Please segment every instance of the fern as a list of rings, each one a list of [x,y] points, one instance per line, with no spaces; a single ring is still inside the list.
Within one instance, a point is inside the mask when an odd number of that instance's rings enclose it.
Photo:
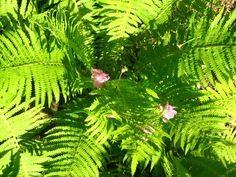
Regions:
[[[144,170],[151,161],[153,166],[155,166],[161,158],[161,156],[164,151],[164,137],[168,138],[168,134],[162,129],[160,118],[156,112],[155,114],[155,108],[157,106],[152,97],[148,99],[148,93],[146,93],[134,83],[123,80],[119,80],[117,85],[113,82],[106,86],[110,89],[108,90],[102,90],[98,93],[102,95],[98,100],[93,103],[89,110],[90,110],[89,116],[86,120],[88,123],[89,128],[87,132],[89,133],[91,138],[95,137],[98,143],[103,143],[109,139],[114,142],[120,142],[121,149],[126,151],[126,154],[123,159],[131,164],[131,172],[133,176],[139,163]],[[114,92],[118,96],[113,97]],[[138,113],[141,109],[142,114]],[[146,110],[150,108],[150,112]]]
[[[180,67],[180,72],[185,70],[189,75],[195,75],[201,82],[204,88],[212,84],[215,88],[220,94],[225,94],[223,93],[229,94],[235,91],[234,81],[232,76],[235,69],[234,59],[235,53],[235,45],[232,38],[229,26],[232,24],[235,19],[235,10],[227,21],[225,18],[221,18],[222,13],[217,16],[212,23],[208,26],[203,26],[207,23],[202,18],[200,22],[195,28],[196,32],[189,43],[185,48],[183,44],[183,48],[184,54],[181,58],[182,62],[179,63]],[[222,84],[223,86],[222,88],[218,83]],[[228,60],[223,59],[228,57]],[[204,37],[204,40],[201,39]]]
[[[140,176],[192,177],[199,176],[235,176],[236,167],[235,138],[235,66],[235,21],[236,13],[232,3],[227,4],[223,0],[221,5],[216,1],[165,0],[161,1],[145,0],[121,0],[117,1],[95,0],[70,1],[62,0],[29,0],[11,1],[1,0],[0,5],[0,99],[0,156],[0,176],[79,176],[83,177]],[[92,88],[91,68],[101,69],[108,73],[110,80],[98,88]],[[175,106],[174,117],[167,119],[167,102],[170,107]],[[214,9],[217,5],[226,7],[222,10]],[[54,103],[58,107],[53,110]]]
[[[175,1],[159,1],[155,2],[151,0],[149,1],[131,1],[100,1],[94,2],[93,7],[92,5],[88,8],[92,9],[88,19],[94,23],[94,33],[96,34],[96,38],[94,39],[95,51],[96,56],[99,58],[100,62],[94,64],[99,67],[108,67],[113,68],[113,72],[116,73],[118,72],[123,68],[134,64],[126,59],[125,53],[132,47],[134,41],[138,35],[147,32],[150,26],[153,27],[154,22],[161,24],[167,21],[169,16],[171,13],[171,7]],[[90,1],[85,1],[84,5],[93,3]],[[118,78],[118,75],[113,75],[114,77]],[[121,61],[123,57],[125,61]]]
[[[101,0],[97,2],[102,8],[98,10],[98,14],[103,18],[101,21],[101,29],[104,29],[108,31],[107,35],[111,36],[109,40],[111,41],[116,39],[123,38],[127,38],[131,35],[134,35],[140,32],[138,27],[143,23],[147,26],[152,20],[156,20],[159,23],[163,23],[168,19],[168,15],[170,15],[170,11],[173,1],[167,1],[169,0],[161,1],[135,1],[131,0],[127,1],[111,1]]]
[[[214,136],[218,133],[220,132],[222,133],[226,128],[223,124],[230,119],[225,118],[225,112],[224,108],[223,110],[218,106],[216,106],[217,102],[208,102],[204,103],[204,102],[200,103],[203,105],[197,105],[191,108],[190,105],[192,105],[190,100],[189,103],[185,105],[182,105],[182,111],[181,115],[178,115],[182,118],[175,122],[175,125],[171,131],[171,135],[174,135],[174,145],[178,144],[178,145],[185,153],[186,155],[189,150],[194,150],[196,145],[197,145],[199,140],[202,138],[206,138],[209,136]],[[185,110],[189,110],[186,113]]]
[[[19,0],[21,1],[16,0],[12,0],[8,1],[9,0],[4,0],[0,2],[0,16],[8,16],[6,15],[10,14],[15,18],[19,18],[17,19],[23,18],[23,19],[27,18],[27,17],[35,14],[36,12],[35,5],[34,7],[33,1],[27,0]]]
[[[176,100],[178,107],[182,112],[178,114],[178,118],[170,132],[173,145],[178,158],[181,158],[181,154],[185,153],[187,159],[189,154],[206,158],[206,160],[213,159],[217,164],[221,163],[225,164],[220,174],[224,174],[229,166],[235,162],[230,160],[234,153],[235,142],[226,140],[221,136],[224,131],[229,131],[225,124],[230,119],[225,116],[227,114],[233,117],[235,111],[231,111],[235,104],[231,96],[235,90],[234,81],[234,65],[233,61],[234,55],[234,45],[230,30],[225,24],[231,24],[234,18],[233,12],[229,19],[225,20],[226,17],[217,16],[210,24],[206,23],[208,19],[202,18],[200,20],[194,19],[190,25],[190,29],[189,35],[193,34],[199,37],[191,37],[181,45],[175,43],[176,46],[167,46],[171,39],[168,32],[163,36],[163,41],[159,42],[159,46],[152,48],[153,47],[144,48],[141,54],[142,57],[138,66],[138,71],[142,71],[141,76],[148,86],[156,87],[159,94],[172,100]],[[175,171],[173,166],[179,165],[184,166],[181,161],[177,163],[169,158],[166,163],[169,167],[165,169],[169,177],[172,173],[179,174]],[[188,83],[185,88],[181,87],[181,81]],[[210,153],[212,157],[208,157],[206,152]],[[186,168],[186,174],[191,174]],[[189,86],[194,82],[196,86]],[[203,90],[194,91],[194,88]],[[230,151],[221,151],[227,148]],[[193,25],[195,28],[193,33]],[[233,137],[234,133],[229,137]],[[222,101],[215,101],[219,99]],[[196,150],[198,153],[194,153]]]
[[[65,51],[66,54],[72,65],[74,57],[73,55],[76,55],[78,60],[80,61],[89,68],[91,68],[91,64],[93,60],[94,56],[93,55],[93,49],[91,48],[91,44],[93,39],[91,33],[86,30],[90,29],[84,25],[82,20],[83,20],[81,16],[72,14],[72,16],[70,11],[61,9],[62,10],[52,11],[44,18],[40,20],[44,21],[43,22],[39,24],[38,24],[41,28],[46,29],[51,33],[51,37],[50,35],[51,40],[56,40],[59,45],[64,47]],[[73,11],[73,9],[70,10]]]
[[[4,0],[0,2],[0,15],[3,16],[7,14],[9,12],[14,12],[14,9],[17,9],[18,5],[17,7],[17,1],[13,0],[9,1],[8,0]]]
[[[65,109],[63,112],[59,112],[55,115],[59,118],[53,118],[52,122],[55,126],[46,133],[45,142],[45,155],[52,158],[46,164],[48,168],[44,176],[73,176],[90,177],[99,176],[99,168],[102,168],[106,155],[106,151],[104,145],[96,144],[94,139],[90,139],[86,136],[85,131],[85,127],[83,124],[84,117],[83,110],[77,108],[81,105],[79,101],[69,105],[68,110]]]
[[[47,102],[50,107],[52,100],[59,102],[60,96],[60,88],[65,98],[66,98],[67,87],[66,83],[63,78],[65,72],[65,68],[63,64],[63,52],[58,49],[50,53],[43,50],[37,40],[37,35],[32,31],[28,29],[27,33],[20,29],[15,32],[9,32],[4,35],[0,37],[1,57],[1,70],[0,74],[2,79],[1,82],[1,90],[12,90],[19,93],[19,102],[21,101],[21,97],[24,97],[27,103],[31,98],[33,89],[35,94],[35,100],[36,104],[40,103],[44,105],[47,97]],[[8,94],[12,94],[9,91]],[[47,79],[43,78],[47,77]]]
[[[177,76],[175,72],[178,72],[178,76],[190,83],[194,80],[198,80],[198,86],[202,87],[217,95],[221,95],[223,97],[228,94],[231,95],[235,90],[233,73],[234,71],[234,62],[235,50],[234,38],[231,34],[231,30],[229,27],[235,19],[235,10],[231,15],[228,20],[220,14],[209,24],[207,18],[198,19],[193,17],[190,21],[190,24],[185,35],[185,39],[183,39],[182,31],[179,29],[180,34],[177,35],[173,34],[172,37],[170,32],[166,32],[158,47],[153,50],[150,45],[147,52],[146,49],[142,52],[142,57],[145,58],[147,54],[151,60],[146,60],[143,65],[143,59],[140,60],[141,65],[138,66],[137,70],[143,72],[144,66],[149,65],[151,66],[145,68],[146,71],[152,70],[154,75],[155,74],[159,65],[163,66],[159,72],[165,77],[167,69],[169,74]],[[173,46],[166,47],[167,44],[172,42],[173,38],[177,36],[177,42],[175,42]],[[151,57],[158,54],[159,58]],[[178,69],[177,71],[176,65],[178,65]],[[193,33],[196,36],[192,36]],[[227,60],[223,59],[227,57]],[[154,66],[149,64],[155,64]]]
[[[0,145],[1,156],[0,169],[0,174],[6,176],[40,176],[42,171],[44,170],[42,163],[48,160],[42,156],[41,151],[41,144],[38,140],[33,138],[40,130],[41,125],[45,123],[45,118],[43,121],[44,114],[40,114],[41,107],[36,107],[26,110],[24,108],[28,106],[27,103],[22,103],[17,106],[18,102],[15,98],[6,104],[2,105],[1,103],[1,117],[0,121],[1,127],[0,134],[1,132],[0,140],[1,144]]]

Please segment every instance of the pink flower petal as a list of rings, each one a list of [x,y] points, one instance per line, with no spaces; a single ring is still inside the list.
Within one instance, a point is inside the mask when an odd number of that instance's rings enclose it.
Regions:
[[[91,70],[92,74],[91,79],[92,77],[94,86],[98,88],[102,88],[104,86],[105,82],[107,82],[110,78],[110,76],[106,73],[99,69],[93,69]]]
[[[163,107],[164,106],[160,105],[160,112],[163,113],[163,120],[164,122],[168,122],[170,119],[174,118],[177,113],[177,111],[173,109],[176,109],[174,108],[176,107],[172,106],[167,102],[166,106],[165,107],[163,111]]]

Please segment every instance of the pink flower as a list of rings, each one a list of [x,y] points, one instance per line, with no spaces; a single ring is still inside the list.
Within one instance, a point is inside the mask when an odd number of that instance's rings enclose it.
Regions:
[[[103,70],[97,69],[93,69],[91,70],[92,74],[91,78],[93,79],[93,85],[98,88],[102,88],[104,86],[105,82],[107,82],[110,78],[110,76],[102,71]]]
[[[164,122],[168,122],[170,119],[174,118],[177,113],[177,111],[173,109],[176,109],[174,108],[176,107],[172,106],[167,102],[166,106],[165,107],[164,109],[162,105],[160,105],[160,112],[161,112],[163,116],[163,120]]]

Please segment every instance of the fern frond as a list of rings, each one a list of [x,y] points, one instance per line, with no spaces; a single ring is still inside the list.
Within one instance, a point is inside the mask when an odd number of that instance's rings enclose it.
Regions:
[[[88,116],[86,119],[88,128],[87,132],[91,138],[95,138],[98,142],[103,141],[121,142],[121,149],[126,151],[126,155],[124,156],[124,160],[131,165],[131,174],[134,175],[138,166],[139,167],[144,170],[151,162],[153,167],[158,164],[164,151],[164,139],[168,139],[169,136],[162,127],[163,122],[157,110],[157,103],[154,99],[158,100],[158,96],[149,90],[145,90],[134,82],[125,80],[119,80],[116,82],[111,81],[105,86],[110,89],[104,89],[97,91],[97,94],[101,95],[91,106],[89,109]]]
[[[1,54],[0,63],[1,69],[0,69],[1,83],[1,91],[8,90],[7,94],[11,95],[10,90],[14,92],[18,92],[19,97],[24,97],[27,102],[32,98],[35,93],[35,99],[36,105],[40,103],[44,105],[47,97],[47,102],[49,106],[54,98],[57,103],[59,101],[61,92],[66,99],[67,85],[64,79],[65,69],[63,63],[63,59],[64,53],[60,50],[55,50],[50,53],[42,49],[37,39],[37,35],[32,31],[28,29],[26,33],[19,29],[15,32],[12,31],[7,33],[3,36],[0,36],[0,44]],[[0,96],[4,97],[6,96],[2,95]]]
[[[16,10],[18,6],[17,1],[13,0],[2,0],[0,3],[0,17],[6,15],[8,13],[14,13],[14,10]]]
[[[44,31],[49,31],[51,35],[50,34],[49,39],[45,39],[47,40],[51,39],[52,40],[56,40],[57,44],[58,42],[60,46],[64,48],[68,58],[69,59],[71,63],[73,59],[76,58],[80,61],[90,69],[91,68],[91,64],[94,60],[94,55],[92,47],[93,36],[92,36],[89,27],[90,29],[90,23],[84,19],[83,20],[83,16],[79,14],[73,13],[71,11],[62,9],[58,9],[57,11],[52,11],[44,18],[40,19],[40,23],[36,24],[39,25]]]
[[[215,98],[213,93],[203,90],[199,90],[193,85],[190,84],[199,81],[196,79],[188,80],[187,84],[181,82],[182,77],[178,78],[176,76],[176,65],[179,61],[174,59],[171,54],[165,58],[163,54],[158,52],[165,47],[159,47],[162,49],[151,49],[152,53],[144,53],[143,57],[148,58],[157,55],[161,57],[156,59],[157,63],[152,60],[147,75],[144,71],[144,76],[148,76],[144,80],[144,84],[154,89],[158,94],[160,100],[168,99],[172,103],[177,106],[178,112],[177,118],[173,120],[173,124],[165,127],[171,128],[169,132],[171,138],[171,142],[168,146],[173,150],[174,148],[174,158],[180,158],[183,156],[187,158],[189,154],[194,154],[195,157],[205,157],[209,160],[214,159],[218,165],[218,163],[223,165],[223,170],[221,174],[224,174],[226,166],[228,167],[234,163],[235,155],[234,151],[235,143],[226,140],[221,136],[229,129],[224,125],[230,120],[229,117],[235,117],[235,97],[227,95],[227,98],[222,99],[222,96]],[[174,167],[177,165],[181,168],[187,166],[181,162],[175,162],[172,157],[167,156],[165,161],[162,159],[166,166],[163,166],[164,170],[169,175],[177,173]],[[188,168],[186,173],[191,174]],[[211,153],[211,157],[207,156]],[[193,153],[197,151],[197,154]],[[214,168],[214,164],[213,167],[208,168]],[[157,64],[157,66],[153,65]],[[174,164],[179,163],[181,164]]]
[[[1,156],[0,169],[0,174],[4,176],[33,176],[31,175],[40,176],[43,169],[42,162],[46,161],[46,158],[42,157],[40,152],[41,150],[40,144],[36,139],[32,139],[38,132],[42,124],[46,122],[43,120],[44,114],[40,114],[41,108],[37,107],[25,110],[25,107],[28,107],[27,103],[22,103],[18,105],[18,101],[13,99],[7,104],[1,105],[0,114],[1,114],[0,121],[1,128],[0,131],[0,152]]]
[[[201,21],[196,24],[194,28],[189,27],[196,32],[189,38],[192,38],[189,44],[183,44],[180,50],[183,54],[180,59],[179,67],[179,73],[184,71],[192,77],[199,79],[203,87],[213,87],[220,95],[229,94],[235,92],[234,80],[235,62],[235,53],[236,45],[232,36],[233,30],[233,22],[236,18],[236,11],[233,11],[229,18],[223,17],[221,13],[207,26],[207,19],[202,17]]]
[[[82,109],[78,110],[79,102],[74,105],[69,106],[67,110],[57,113],[58,118],[53,118],[52,122],[55,126],[46,133],[45,142],[45,155],[52,158],[45,164],[48,168],[44,175],[45,177],[54,176],[62,176],[60,177],[69,176],[94,177],[99,176],[99,171],[102,167],[106,156],[106,151],[103,144],[97,144],[93,138],[88,138],[85,133],[84,118],[84,114]]]
[[[49,10],[53,9],[57,7],[62,3],[68,3],[68,1],[62,0],[46,0],[42,1],[37,1],[35,2],[35,6],[40,14],[41,13],[42,13]]]
[[[19,16],[19,15],[24,18],[26,18],[28,16],[33,15],[36,11],[35,12],[35,7],[33,3],[33,1],[29,0],[20,0],[22,1],[13,0],[7,1],[9,0],[2,0],[0,3],[0,17],[2,16],[6,16],[8,13],[12,15],[14,16],[12,17],[18,18]]]
[[[187,155],[188,151],[190,151],[195,149],[200,140],[208,137],[209,136],[211,137],[216,136],[217,133],[222,132],[227,128],[223,125],[226,121],[226,119],[224,119],[225,115],[224,111],[219,110],[222,108],[215,106],[214,102],[212,105],[208,102],[207,106],[205,105],[194,107],[191,111],[191,113],[182,111],[182,115],[178,115],[182,118],[178,120],[175,124],[175,125],[171,131],[171,135],[174,136],[173,141],[174,145],[181,147],[181,148]]]
[[[139,26],[142,24],[149,25],[150,22],[155,20],[159,24],[165,22],[170,14],[171,6],[174,1],[170,0],[159,1],[145,0],[147,1],[141,0],[115,1],[99,0],[98,3],[102,8],[98,10],[98,14],[102,17],[101,22],[101,30],[105,29],[109,33],[107,33],[110,37],[110,41],[122,38],[127,38],[131,35],[135,35],[140,31]]]
[[[171,29],[171,31],[166,31],[156,45],[149,44],[141,50],[140,59],[137,70],[147,77],[152,80],[154,79],[159,82],[162,80],[164,81],[163,77],[170,77],[167,79],[172,79],[176,80],[180,78],[187,83],[195,83],[199,88],[209,90],[209,92],[214,93],[216,97],[220,97],[225,98],[226,95],[232,95],[236,90],[234,82],[235,78],[234,74],[235,70],[235,40],[233,35],[234,31],[234,23],[236,16],[236,11],[234,11],[228,16],[223,16],[220,14],[213,19],[206,17],[199,18],[195,13],[191,19],[190,18],[188,29],[184,34],[183,31],[180,27]],[[175,30],[177,34],[171,32]],[[153,32],[155,36],[159,36]]]

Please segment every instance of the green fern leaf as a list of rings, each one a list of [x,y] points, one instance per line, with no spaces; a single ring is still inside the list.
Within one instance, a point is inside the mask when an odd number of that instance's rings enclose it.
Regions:
[[[103,17],[102,22],[101,29],[105,29],[109,32],[107,33],[110,37],[109,41],[110,41],[122,38],[127,38],[131,35],[135,35],[140,32],[139,26],[143,23],[147,26],[149,22],[156,20],[158,24],[165,22],[170,14],[170,10],[173,2],[172,0],[159,1],[155,1],[150,0],[146,1],[142,0],[116,1],[99,0],[99,4],[103,7],[96,12]]]
[[[105,135],[110,135],[105,140],[110,140],[113,142],[121,142],[121,149],[126,151],[123,161],[131,164],[131,174],[134,175],[137,168],[145,169],[151,161],[153,165],[156,165],[161,158],[161,154],[164,153],[164,139],[170,138],[169,136],[162,127],[163,122],[156,110],[157,103],[154,99],[158,100],[158,95],[152,90],[148,89],[147,91],[143,88],[139,86],[134,82],[126,80],[120,80],[117,82],[111,81],[105,86],[110,89],[106,89],[96,90],[97,94],[102,95],[91,106],[89,109],[88,116],[86,119],[89,135],[98,140]],[[115,93],[116,97],[113,97]],[[155,162],[152,161],[154,158]]]
[[[7,95],[1,95],[5,97],[12,94],[9,90],[12,90],[15,94],[17,91],[20,97],[24,97],[27,103],[35,93],[35,100],[36,104],[40,103],[44,105],[47,97],[47,102],[50,107],[52,100],[59,102],[60,95],[62,90],[63,95],[66,99],[67,93],[67,85],[64,79],[65,68],[63,64],[63,52],[59,50],[55,50],[49,53],[42,49],[39,43],[38,43],[36,34],[32,31],[28,29],[27,34],[21,30],[17,30],[17,32],[11,32],[7,33],[3,36],[0,36],[0,42],[1,53],[0,66],[1,64],[0,74],[1,78],[5,78],[1,82],[1,86],[3,90],[8,90]]]
[[[69,106],[67,110],[62,111],[57,113],[59,118],[53,118],[52,123],[56,125],[46,133],[45,142],[45,155],[51,158],[46,164],[47,170],[44,175],[45,177],[54,176],[61,176],[90,177],[94,177],[99,176],[99,171],[102,167],[106,156],[106,151],[104,145],[98,144],[96,142],[93,138],[89,138],[86,136],[84,122],[84,114],[80,106],[80,111],[77,110],[79,104],[79,102]],[[69,109],[70,113],[65,114]]]
[[[13,0],[2,0],[0,3],[0,17],[6,15],[8,13],[14,13],[14,10],[18,10],[17,9],[18,6],[17,1]]]
[[[206,26],[206,19],[202,19],[196,26],[194,35],[192,38],[193,40],[188,44],[190,45],[183,46],[183,52],[187,51],[181,59],[180,58],[181,63],[184,62],[186,67],[183,68],[181,66],[180,70],[185,70],[185,68],[191,68],[190,70],[186,70],[191,76],[196,75],[199,80],[200,78],[204,87],[211,85],[218,91],[220,95],[224,96],[225,94],[229,94],[235,91],[234,80],[232,76],[235,69],[235,42],[232,41],[231,30],[232,26],[230,26],[235,19],[235,12],[232,12],[232,15],[227,19],[220,14],[213,20],[209,26]],[[222,85],[220,87],[219,83]],[[224,25],[227,24],[227,27]]]
[[[46,120],[42,120],[43,114],[39,114],[41,109],[40,107],[36,107],[26,110],[25,109],[27,103],[22,103],[16,106],[18,104],[18,100],[16,99],[7,104],[1,105],[0,115],[1,113],[0,123],[1,127],[0,132],[0,154],[2,154],[2,158],[0,164],[0,173],[4,176],[34,176],[40,176],[43,169],[42,163],[46,161],[46,158],[36,155],[40,150],[40,143],[36,140],[31,140],[32,134],[36,134],[38,130],[45,121]]]
[[[90,31],[90,23],[81,17],[73,14],[73,10],[69,11],[63,9],[54,10],[50,11],[47,15],[43,16],[39,19],[40,23],[37,22],[37,25],[45,30],[50,32],[49,40],[48,38],[43,40],[55,41],[59,44],[59,48],[63,48],[66,55],[70,63],[69,64],[73,66],[72,69],[76,63],[75,58],[82,62],[86,67],[91,68],[91,64],[95,58],[94,55],[92,45],[93,40],[93,36]],[[76,55],[77,57],[73,56]]]

